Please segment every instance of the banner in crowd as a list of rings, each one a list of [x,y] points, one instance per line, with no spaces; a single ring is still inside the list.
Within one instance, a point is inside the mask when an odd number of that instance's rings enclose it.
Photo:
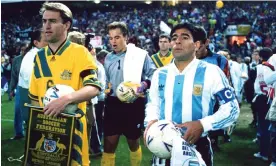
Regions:
[[[160,25],[160,30],[166,33],[166,34],[170,35],[171,29],[165,22],[161,21],[159,27]]]
[[[24,38],[29,38],[30,36],[30,32],[32,32],[32,28],[30,28],[20,31],[16,31],[16,36],[21,39]]]
[[[228,25],[228,26],[225,31],[225,35],[230,36],[244,36],[248,35],[251,29],[251,25],[247,24],[240,24],[238,25]]]
[[[74,131],[75,120],[74,116],[69,116],[71,115],[65,116],[61,115],[57,117],[52,117],[44,115],[42,107],[29,106],[30,108],[30,113],[27,132],[26,138],[25,149],[25,155],[24,166],[28,166],[35,165],[40,166],[44,165],[51,166],[69,166],[70,164],[71,158],[72,142]]]

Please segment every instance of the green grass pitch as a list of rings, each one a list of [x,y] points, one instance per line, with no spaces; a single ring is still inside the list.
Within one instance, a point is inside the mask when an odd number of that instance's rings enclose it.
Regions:
[[[265,166],[269,165],[269,162],[264,162],[260,160],[253,157],[253,154],[258,151],[257,145],[251,141],[255,137],[256,133],[256,129],[253,129],[248,126],[252,119],[251,111],[248,104],[244,104],[241,108],[241,112],[236,129],[233,133],[232,138],[232,142],[224,144],[222,140],[220,140],[220,145],[221,151],[214,154],[214,166]],[[1,101],[1,166],[18,166],[22,164],[21,162],[17,161],[9,162],[7,158],[9,157],[18,158],[23,155],[24,151],[24,147],[25,139],[13,141],[8,139],[14,135],[13,123],[14,113],[14,101],[8,101],[7,95],[3,95]],[[128,146],[126,142],[125,137],[122,136],[118,147],[116,153],[116,166],[130,166],[129,157],[129,153]],[[143,155],[142,166],[150,166],[151,153],[147,150],[143,144],[143,140],[141,139]],[[100,166],[100,158],[91,158],[91,166]]]

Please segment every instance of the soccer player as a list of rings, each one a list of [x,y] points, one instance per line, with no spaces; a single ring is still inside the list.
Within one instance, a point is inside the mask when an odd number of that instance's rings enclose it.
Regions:
[[[200,47],[200,41],[195,41],[196,31],[195,27],[191,23],[177,24],[172,30],[170,35],[171,39],[172,52],[174,57],[174,62],[164,67],[158,69],[154,74],[152,78],[152,82],[149,93],[149,102],[146,108],[146,117],[145,121],[149,123],[144,134],[145,138],[148,129],[152,124],[159,120],[165,119],[170,120],[176,123],[178,127],[187,129],[183,137],[185,140],[191,144],[195,144],[197,149],[201,154],[203,159],[207,165],[212,165],[213,161],[211,146],[208,136],[208,131],[221,129],[230,126],[239,117],[239,107],[228,81],[221,69],[214,65],[196,59],[196,52]],[[213,113],[215,101],[219,101],[220,106],[217,112]]]
[[[225,74],[227,78],[230,76],[229,69],[228,61],[226,57],[216,53],[212,52],[208,47],[210,41],[207,37],[207,34],[204,28],[202,27],[196,27],[197,32],[195,37],[195,41],[199,41],[200,43],[200,47],[196,52],[196,58],[204,61],[215,65],[219,67]]]
[[[195,41],[199,41],[200,43],[200,48],[196,51],[196,55],[197,59],[199,59],[209,63],[213,64],[217,66],[224,72],[225,76],[229,79],[230,77],[230,73],[228,61],[226,57],[222,55],[218,54],[215,53],[210,50],[208,46],[209,46],[210,41],[207,37],[207,34],[204,28],[202,27],[196,27],[197,32],[195,37]],[[224,130],[219,130],[215,131],[211,131],[210,133],[210,137],[212,145],[213,150],[219,151],[218,140],[218,136],[220,135],[224,135],[225,141],[227,142],[231,141],[230,140],[229,136],[225,134]],[[213,111],[216,112],[218,109],[219,108],[219,104],[216,102],[215,106]]]
[[[36,29],[30,33],[31,41],[30,46],[29,44],[30,49],[29,52],[27,52],[22,61],[22,63],[20,69],[18,85],[18,88],[20,96],[20,107],[22,111],[22,116],[24,121],[27,121],[29,116],[29,112],[27,108],[28,107],[24,107],[24,103],[29,103],[28,91],[30,83],[31,77],[33,70],[33,64],[35,56],[40,48],[46,47],[47,43],[45,40],[45,33],[40,29]]]
[[[29,96],[33,104],[36,105],[43,106],[42,99],[47,89],[57,84],[64,84],[72,87],[76,91],[70,94],[61,97],[55,100],[51,101],[48,105],[44,107],[44,115],[56,116],[62,112],[69,103],[78,103],[79,110],[83,111],[85,115],[86,105],[85,101],[89,100],[98,94],[101,87],[96,75],[96,70],[97,68],[95,62],[89,52],[85,47],[71,42],[67,40],[67,35],[72,23],[72,13],[68,7],[61,3],[44,3],[40,11],[42,16],[43,30],[45,33],[45,39],[49,44],[38,52],[35,58],[33,72],[29,92]],[[74,138],[78,138],[73,140],[72,161],[72,165],[79,165],[88,166],[89,164],[88,145],[86,119],[84,115],[77,123],[83,123],[75,128],[75,133]]]
[[[172,61],[173,57],[173,56],[170,50],[170,39],[169,35],[165,34],[161,34],[159,37],[159,48],[160,48],[159,52],[151,56],[152,59],[157,68],[164,66],[168,64]]]
[[[270,166],[276,166],[276,129],[276,121],[274,120],[272,120],[273,116],[273,111],[275,115],[275,103],[274,103],[276,99],[275,98],[275,93],[274,91],[274,97],[269,111],[272,111],[269,115],[271,115],[267,117],[271,118],[270,121],[269,132],[270,130],[270,140],[271,158],[271,162]],[[276,79],[276,74],[275,70],[276,66],[276,54],[274,54],[269,58],[268,62],[274,67],[269,67],[270,69],[270,71],[266,71],[265,76],[264,74],[264,79],[267,85],[271,85],[272,83],[272,88],[275,91],[276,87],[276,83],[275,85]],[[275,116],[274,118],[274,119],[276,118]]]
[[[104,105],[104,100],[105,96],[104,95],[104,91],[102,90],[98,96],[88,101],[87,102],[87,109],[86,113],[87,121],[87,126],[89,145],[90,148],[93,152],[92,156],[96,157],[101,155],[102,153],[101,141],[102,135],[102,117]],[[96,59],[96,55],[91,53],[91,55],[96,61],[97,66],[98,68],[97,73],[98,79],[101,83],[103,90],[106,83],[105,71],[103,65]],[[81,45],[85,45],[85,35],[79,32],[75,31],[68,33],[68,40]],[[106,54],[109,52],[103,50]]]
[[[109,24],[107,30],[109,34],[109,41],[112,47],[113,51],[106,56],[104,64],[107,79],[107,83],[111,83],[111,93],[107,95],[104,119],[104,151],[101,163],[102,166],[115,166],[115,151],[117,147],[120,135],[124,135],[127,139],[130,151],[130,160],[132,166],[139,166],[142,158],[142,152],[139,143],[139,139],[142,133],[141,129],[144,123],[145,111],[145,98],[140,97],[132,103],[123,103],[117,98],[116,93],[117,86],[122,82],[124,82],[126,72],[130,70],[136,70],[142,74],[137,76],[142,80],[141,85],[138,89],[137,95],[142,94],[150,85],[150,80],[156,68],[148,54],[144,55],[134,55],[138,52],[129,52],[133,49],[146,53],[146,51],[131,45],[127,45],[128,33],[128,29],[125,23],[119,22],[114,22]],[[127,64],[124,63],[127,57],[126,55],[144,56],[142,63],[137,66],[137,64],[133,64],[132,68],[126,68]],[[135,73],[128,73],[133,75]],[[135,58],[134,56],[129,58]]]
[[[100,91],[102,92],[97,96],[97,100],[98,99],[94,105],[95,123],[92,128],[90,142],[90,146],[93,152],[92,157],[97,157],[102,155],[103,149],[101,142],[103,135],[103,118],[104,106],[105,95],[104,91]],[[106,84],[106,79],[105,70],[103,65],[98,59],[99,55],[101,57],[105,57],[109,52],[105,50],[101,50],[99,53],[98,51],[96,56],[94,55],[95,60],[96,58],[96,63],[98,67],[98,78],[101,83],[105,86]]]
[[[267,66],[273,68],[272,65],[266,65],[268,60],[272,55],[273,54],[271,49],[266,47],[259,51],[259,56],[260,56],[262,60],[262,64],[257,65],[256,68],[257,74],[256,79],[254,83],[255,97],[253,100],[252,104],[252,108],[257,114],[258,137],[259,143],[259,152],[254,154],[255,157],[261,159],[265,161],[268,161],[269,149],[269,130],[268,130],[270,123],[269,121],[265,119],[265,118],[270,106],[268,102],[269,89],[267,84],[266,84],[264,79],[264,75],[268,74],[269,70],[270,70]]]

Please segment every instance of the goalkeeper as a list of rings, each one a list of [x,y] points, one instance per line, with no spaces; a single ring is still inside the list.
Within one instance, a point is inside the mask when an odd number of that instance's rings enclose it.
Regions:
[[[101,163],[102,166],[108,165],[109,166],[115,165],[115,151],[119,141],[120,135],[126,136],[130,151],[130,161],[132,166],[141,164],[142,155],[141,148],[139,144],[139,139],[142,133],[142,127],[144,122],[145,112],[145,107],[146,99],[140,97],[132,103],[124,103],[119,100],[116,95],[116,88],[121,82],[130,81],[135,82],[135,80],[139,80],[140,86],[137,90],[136,94],[141,95],[149,88],[152,75],[155,70],[155,66],[151,59],[148,55],[146,51],[136,47],[132,44],[127,45],[128,33],[127,27],[124,23],[118,22],[109,23],[107,30],[109,34],[109,41],[113,51],[106,56],[104,64],[107,79],[107,83],[111,83],[111,90],[106,99],[106,104],[104,120],[104,151]]]

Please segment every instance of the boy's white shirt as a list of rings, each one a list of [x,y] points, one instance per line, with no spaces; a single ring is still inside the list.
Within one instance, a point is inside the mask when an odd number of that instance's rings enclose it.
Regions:
[[[18,86],[22,87],[23,88],[28,89],[30,85],[30,82],[33,69],[34,65],[34,59],[36,55],[39,50],[38,48],[34,47],[30,50],[30,51],[26,53],[26,54],[22,60],[21,66],[20,69],[19,77],[18,82]]]

